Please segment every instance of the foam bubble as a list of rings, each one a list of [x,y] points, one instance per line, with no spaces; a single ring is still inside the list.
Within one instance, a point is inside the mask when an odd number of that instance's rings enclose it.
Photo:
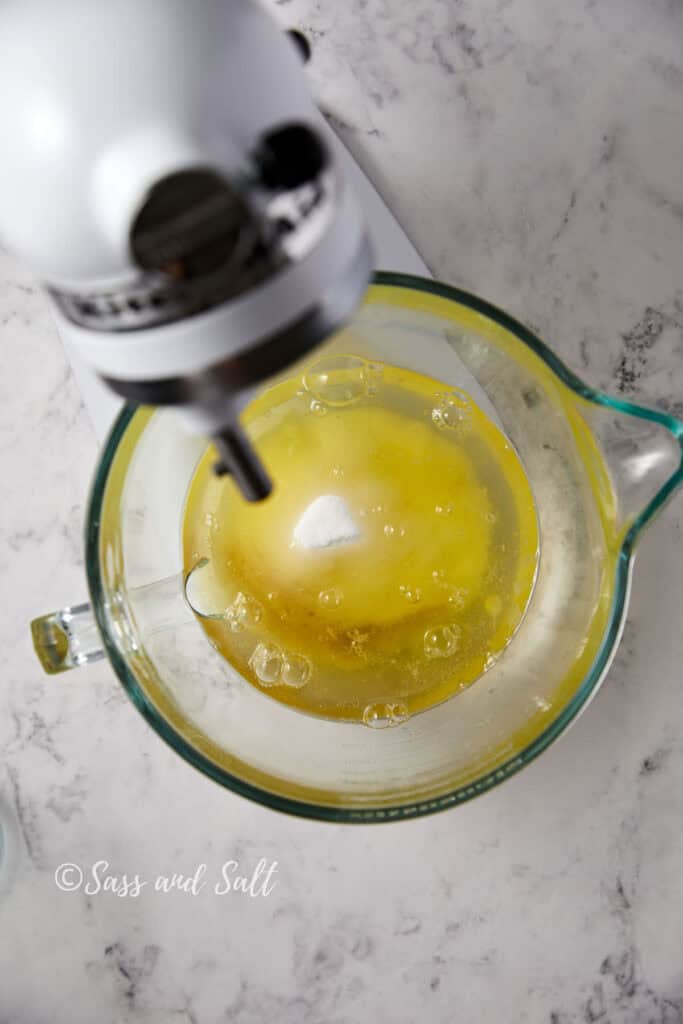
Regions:
[[[450,624],[440,626],[427,630],[424,635],[424,647],[425,655],[431,659],[452,657],[458,649],[461,631],[457,625]]]
[[[406,721],[409,717],[409,713],[406,705],[402,702],[395,702],[393,703],[377,703],[369,705],[364,709],[362,719],[364,724],[369,727],[375,729],[380,729],[398,725]]]
[[[299,689],[306,685],[311,676],[312,670],[311,664],[305,656],[292,653],[285,653],[283,659],[280,679],[281,683],[291,688]]]
[[[454,585],[449,585],[447,588],[447,600],[450,605],[458,611],[464,607],[466,598],[468,593],[466,589],[458,587]]]
[[[331,355],[321,359],[310,367],[304,375],[303,382],[306,389],[320,403],[334,407],[343,407],[354,403],[367,394],[368,385],[365,378],[366,361],[359,357],[348,355]]]
[[[458,587],[449,580],[444,569],[437,569],[432,572],[432,579],[436,586],[440,587],[445,593],[448,603],[457,609],[463,609],[468,592],[465,588]]]
[[[252,597],[240,591],[230,606],[226,609],[225,618],[232,631],[236,632],[255,627],[262,617],[262,609],[258,602]]]
[[[352,652],[358,657],[362,659],[367,659],[367,649],[366,644],[369,637],[369,633],[363,632],[356,628],[348,632],[347,637],[351,647]]]
[[[283,666],[283,655],[281,650],[274,644],[259,642],[254,649],[248,663],[261,683],[265,686],[275,686],[280,680]]]
[[[363,378],[365,383],[368,396],[374,396],[378,391],[384,376],[384,368],[383,364],[376,362],[367,362],[363,369]]]
[[[469,429],[471,422],[472,410],[471,400],[465,392],[458,389],[454,389],[446,393],[439,393],[435,395],[436,402],[432,409],[431,416],[432,421],[438,429],[463,432]]]
[[[343,599],[343,592],[337,588],[328,588],[330,589],[322,590],[318,595],[318,601],[321,606],[326,609],[333,609],[339,607]]]

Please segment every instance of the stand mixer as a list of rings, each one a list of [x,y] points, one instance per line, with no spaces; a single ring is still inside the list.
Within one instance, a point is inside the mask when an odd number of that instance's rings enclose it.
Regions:
[[[365,292],[372,268],[372,250],[363,216],[307,87],[301,64],[306,51],[295,34],[286,34],[254,0],[205,0],[191,5],[178,0],[116,0],[101,6],[82,0],[10,0],[0,13],[0,131],[11,143],[3,157],[0,196],[0,240],[31,267],[47,289],[61,337],[113,392],[134,403],[174,406],[189,431],[212,438],[218,453],[215,472],[231,474],[248,500],[267,497],[272,483],[239,423],[239,414],[258,385],[328,338],[354,313]]]

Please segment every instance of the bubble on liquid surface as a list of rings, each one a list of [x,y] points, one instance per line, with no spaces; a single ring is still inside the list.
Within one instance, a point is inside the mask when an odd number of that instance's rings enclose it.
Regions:
[[[342,479],[344,476],[344,468],[339,465],[332,467],[332,477],[335,479]]]
[[[262,609],[258,602],[249,595],[239,592],[233,602],[226,610],[225,617],[228,624],[233,632],[238,632],[254,627],[260,620],[262,616]]]
[[[304,687],[310,678],[312,670],[311,664],[305,656],[292,653],[285,653],[283,657],[280,681],[283,684],[291,688],[300,689]]]
[[[451,582],[447,576],[445,570],[439,569],[432,571],[432,579],[436,585],[444,591],[447,601],[456,609],[460,609],[464,606],[468,591],[464,588],[459,587]]]
[[[333,609],[338,607],[341,605],[343,598],[343,592],[337,588],[329,588],[320,592],[318,596],[318,601],[321,606],[326,609]]]
[[[455,507],[451,504],[436,504],[434,510],[437,515],[444,518],[451,517],[455,511]]]
[[[369,633],[363,632],[356,628],[348,632],[347,636],[352,652],[358,657],[363,659],[367,658],[367,650],[366,645],[369,638]]]
[[[457,625],[450,624],[440,626],[427,630],[424,635],[424,647],[425,655],[431,659],[452,657],[458,649],[461,631]]]
[[[375,729],[380,729],[398,725],[404,722],[409,718],[409,714],[407,706],[401,702],[395,702],[393,703],[379,703],[368,705],[364,710],[362,718],[364,724],[369,727]]]
[[[364,367],[363,372],[363,377],[366,387],[367,394],[370,396],[377,394],[380,385],[384,376],[384,368],[383,364],[376,362],[367,362]]]
[[[551,703],[545,699],[539,696],[534,697],[534,702],[537,708],[544,713],[550,711],[552,707]]]
[[[384,535],[388,537],[394,536],[397,533],[396,528],[393,524],[389,523],[384,525],[383,530]]]
[[[319,403],[334,407],[342,407],[352,404],[366,395],[368,386],[365,376],[366,361],[359,357],[347,355],[331,355],[321,359],[311,366],[304,375],[303,382],[306,389]]]
[[[259,642],[252,653],[248,663],[261,683],[266,686],[276,685],[280,680],[283,667],[283,653],[276,645]]]
[[[327,412],[327,407],[323,403],[316,399],[312,399],[310,403],[309,409],[314,415],[321,416],[325,415]]]
[[[436,393],[435,398],[435,403],[432,409],[431,416],[432,421],[439,429],[453,431],[464,432],[469,429],[472,415],[472,407],[470,398],[466,393],[457,389],[444,393]]]
[[[447,587],[447,601],[454,609],[459,610],[464,607],[468,591],[455,585],[449,584]]]
[[[416,604],[420,602],[422,597],[422,592],[420,588],[407,585],[399,585],[399,592],[406,601],[412,604]]]

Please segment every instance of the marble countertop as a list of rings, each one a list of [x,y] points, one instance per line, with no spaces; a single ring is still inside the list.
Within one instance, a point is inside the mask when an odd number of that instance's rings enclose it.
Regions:
[[[30,275],[0,251],[0,323],[3,351],[0,385],[0,565],[2,572],[0,723],[0,800],[17,825],[16,863],[0,896],[0,1023],[7,1024],[220,1022],[302,1024],[504,1021],[508,1024],[681,1024],[683,1020],[683,730],[681,720],[683,500],[674,499],[641,543],[624,640],[604,688],[571,732],[522,774],[464,807],[414,823],[350,828],[289,819],[227,793],[192,770],[158,739],[131,705],[105,662],[75,675],[48,680],[33,658],[27,625],[32,616],[85,596],[81,530],[97,443],[41,295]],[[310,74],[322,107],[388,202],[435,276],[476,291],[532,325],[586,381],[683,414],[683,7],[669,0],[567,3],[524,0],[279,0],[278,16],[306,31],[314,46]],[[58,865],[108,862],[112,875],[192,874],[202,862],[213,877],[229,859],[249,873],[260,859],[278,862],[276,884],[267,897],[231,894],[65,892],[54,883]]]

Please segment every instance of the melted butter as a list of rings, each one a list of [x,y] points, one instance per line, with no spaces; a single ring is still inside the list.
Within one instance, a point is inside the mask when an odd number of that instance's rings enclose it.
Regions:
[[[246,503],[230,480],[214,478],[211,468],[216,453],[209,449],[195,473],[186,502],[183,541],[186,573],[191,571],[199,558],[210,560],[211,604],[227,614],[200,620],[215,648],[249,681],[281,702],[319,716],[375,724],[396,724],[470,686],[491,666],[510,641],[523,616],[533,588],[538,558],[538,532],[533,497],[519,458],[498,429],[467,395],[414,372],[340,355],[311,365],[302,378],[285,379],[260,395],[243,418],[275,483],[273,494],[261,504]],[[235,609],[251,611],[246,628],[235,629]],[[400,708],[400,713],[374,713],[377,708]]]

